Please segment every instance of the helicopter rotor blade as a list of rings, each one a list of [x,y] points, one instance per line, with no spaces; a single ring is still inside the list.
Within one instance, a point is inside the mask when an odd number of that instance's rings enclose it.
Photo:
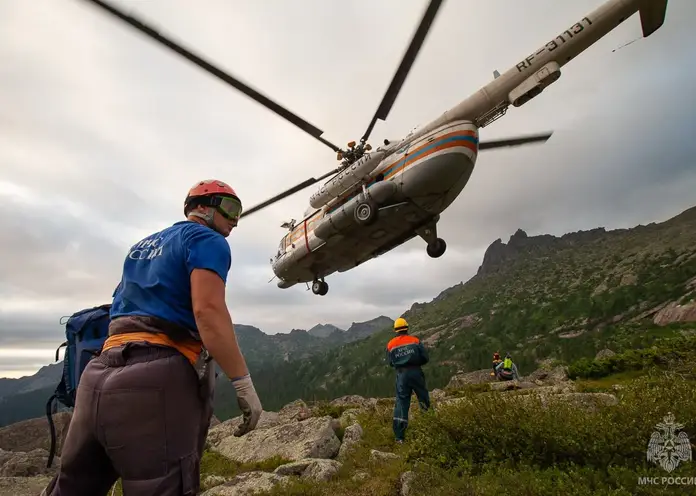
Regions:
[[[240,218],[260,210],[276,202],[289,196],[330,176],[339,172],[343,168],[337,168],[327,173],[326,173],[318,178],[310,178],[294,186],[263,202],[243,211]]]
[[[342,150],[335,145],[322,137],[323,131],[313,125],[254,89],[175,42],[166,37],[140,20],[118,9],[104,0],[84,0],[101,8],[105,11],[128,24],[158,42],[177,53],[204,70],[220,79],[293,124],[328,147],[337,152]]]
[[[374,127],[378,119],[385,121],[391,109],[420,50],[423,43],[440,8],[443,0],[431,0],[412,39],[410,44],[404,55],[400,64],[380,104],[369,125],[361,139],[361,142],[366,142]]]
[[[532,143],[545,142],[550,138],[553,133],[551,132],[547,132],[534,135],[530,135],[513,138],[509,138],[479,142],[478,147],[479,151],[486,150],[495,149],[503,147],[507,147],[518,146]]]

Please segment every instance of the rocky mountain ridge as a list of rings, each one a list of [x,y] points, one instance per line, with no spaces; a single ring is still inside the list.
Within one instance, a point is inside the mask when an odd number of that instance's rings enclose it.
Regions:
[[[252,373],[278,363],[303,359],[320,352],[362,339],[377,331],[391,326],[393,320],[385,315],[362,322],[353,322],[346,331],[330,324],[318,325],[308,331],[294,328],[290,333],[266,334],[256,327],[242,324],[234,324],[238,341]],[[43,367],[34,375],[16,379],[0,378],[0,427],[12,423],[39,415],[44,409],[45,403],[59,382],[62,374],[63,360]],[[320,338],[317,333],[325,336]],[[325,334],[326,329],[331,333]]]
[[[493,351],[511,351],[522,372],[535,369],[542,360],[550,359],[570,361],[595,354],[601,348],[628,349],[647,343],[661,336],[692,332],[695,309],[690,309],[696,294],[696,210],[695,206],[666,221],[628,229],[606,230],[602,228],[556,236],[528,236],[521,229],[512,235],[507,245],[495,240],[487,251],[478,274],[467,281],[446,289],[430,301],[415,303],[404,314],[413,330],[430,349],[429,384],[441,388],[457,370],[469,371],[485,368]],[[240,344],[247,358],[262,402],[270,408],[278,408],[297,398],[309,400],[324,399],[350,394],[381,396],[392,392],[393,378],[384,361],[384,345],[392,334],[387,316],[372,325],[365,323],[353,324],[347,331],[335,330],[322,339],[301,329],[282,335],[266,336],[257,327],[237,325]],[[215,405],[222,419],[237,415],[233,391],[228,383],[220,381]]]
[[[60,378],[63,366],[61,362],[44,366],[39,369],[34,375],[17,378],[0,378],[0,399],[6,396],[17,394],[21,394],[48,387],[55,386]]]
[[[435,387],[442,387],[457,370],[471,371],[486,368],[493,352],[511,352],[522,372],[535,369],[543,361],[549,359],[571,361],[594,355],[603,348],[623,350],[649,344],[659,337],[696,333],[696,206],[664,222],[627,229],[606,230],[601,228],[562,236],[527,236],[519,229],[506,246],[494,241],[477,275],[443,291],[429,302],[416,302],[404,314],[413,331],[429,348],[428,382]],[[393,377],[384,360],[384,346],[393,333],[386,329],[359,341],[314,355],[311,361],[288,362],[255,374],[255,384],[267,403],[280,406],[297,397],[314,400],[350,394],[373,396],[386,395],[393,387]]]

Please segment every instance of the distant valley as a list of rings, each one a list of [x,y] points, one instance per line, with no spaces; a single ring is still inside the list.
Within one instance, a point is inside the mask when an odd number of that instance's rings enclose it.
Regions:
[[[365,338],[378,331],[391,326],[393,320],[385,315],[363,322],[354,322],[346,331],[332,324],[318,324],[309,330],[294,329],[288,333],[281,333],[273,335],[266,334],[256,327],[242,324],[235,324],[237,339],[252,373],[278,363],[309,358],[313,354]],[[45,403],[60,380],[63,368],[62,361],[44,366],[34,375],[16,379],[0,378],[0,427],[22,420],[39,416],[45,414]]]

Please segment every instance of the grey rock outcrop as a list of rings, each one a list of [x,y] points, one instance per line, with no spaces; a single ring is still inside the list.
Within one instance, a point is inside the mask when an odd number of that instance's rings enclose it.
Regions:
[[[242,416],[240,415],[220,423],[209,429],[207,438],[208,442],[211,446],[215,446],[223,439],[227,437],[232,436],[235,430],[242,422]],[[255,430],[262,430],[274,427],[281,424],[281,418],[277,412],[272,412],[263,411]]]
[[[343,437],[337,458],[340,459],[344,459],[352,450],[357,443],[359,443],[363,435],[363,430],[359,423],[356,422],[345,428]]]
[[[286,476],[292,475],[299,476],[306,479],[311,479],[317,481],[326,481],[330,480],[336,476],[342,465],[341,463],[335,460],[323,459],[313,459],[309,458],[277,467],[274,471],[274,474]]]
[[[272,473],[258,471],[242,473],[236,476],[228,482],[210,489],[202,493],[201,496],[248,496],[273,489],[277,485],[286,483],[290,478]]]
[[[455,374],[450,380],[445,389],[458,389],[468,385],[488,383],[496,380],[494,376],[491,377],[492,367],[489,369],[485,369],[469,372],[463,372]]]
[[[332,418],[328,416],[317,418],[311,418],[302,421],[283,424],[271,428],[252,431],[240,437],[229,436],[223,439],[212,449],[232,460],[242,463],[259,462],[278,456],[293,461],[297,461],[307,458],[334,458],[338,452],[341,444],[332,427]]]

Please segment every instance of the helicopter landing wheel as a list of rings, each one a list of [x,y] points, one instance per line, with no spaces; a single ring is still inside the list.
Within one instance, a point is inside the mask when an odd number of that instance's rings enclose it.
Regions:
[[[313,282],[312,287],[312,291],[314,294],[323,296],[327,294],[329,289],[328,285],[325,281],[321,281],[317,280]]]
[[[428,255],[432,258],[437,258],[441,256],[445,253],[446,249],[446,245],[445,241],[441,238],[437,238],[433,243],[427,245],[426,251]]]
[[[366,226],[372,224],[376,220],[377,214],[377,207],[373,202],[369,201],[363,201],[358,203],[355,209],[354,214],[355,219],[358,224]]]

